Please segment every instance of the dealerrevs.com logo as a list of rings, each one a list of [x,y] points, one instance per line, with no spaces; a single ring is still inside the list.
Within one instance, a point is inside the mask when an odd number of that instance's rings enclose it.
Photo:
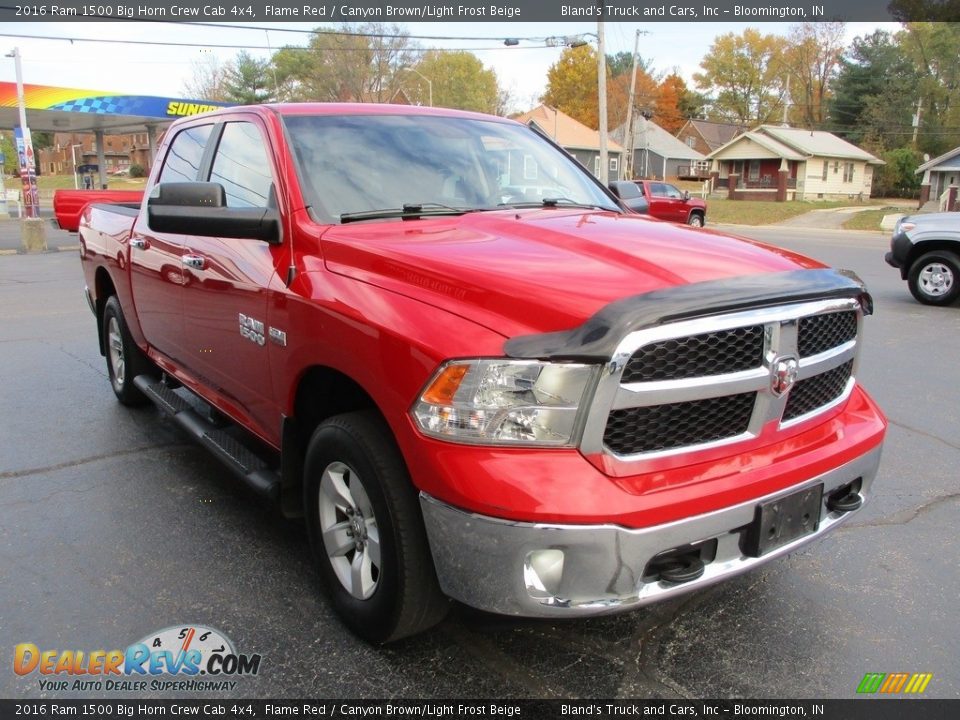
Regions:
[[[122,650],[75,650],[41,649],[34,643],[21,643],[14,647],[14,672],[20,676],[38,675],[39,689],[47,691],[111,691],[122,692],[163,691],[233,691],[237,685],[237,677],[256,675],[260,670],[261,654],[237,654],[231,641],[218,630],[199,625],[170,627],[150,635]]]

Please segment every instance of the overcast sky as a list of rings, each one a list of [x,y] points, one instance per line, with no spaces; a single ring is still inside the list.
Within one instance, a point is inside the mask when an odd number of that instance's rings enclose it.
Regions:
[[[269,58],[269,48],[307,43],[308,35],[283,32],[282,28],[307,30],[317,26],[313,23],[270,24],[269,32],[246,27],[214,28],[186,24],[125,22],[121,23],[0,23],[0,81],[15,80],[13,60],[1,57],[15,47],[20,49],[25,83],[163,96],[182,97],[184,82],[191,77],[193,63],[212,54],[221,60],[230,60],[239,50],[203,45],[209,43],[246,46],[254,56]],[[409,23],[401,26],[412,34],[494,38],[456,41],[417,40],[423,48],[472,49],[487,67],[494,69],[502,85],[513,93],[514,110],[530,109],[545,88],[547,69],[560,57],[561,47],[543,47],[543,37],[596,33],[596,22],[538,23],[504,22],[496,23]],[[676,68],[692,88],[691,77],[715,37],[726,32],[741,32],[745,25],[738,23],[606,23],[605,30],[607,53],[632,52],[637,28],[646,32],[640,39],[640,55],[664,74]],[[197,43],[199,47],[177,47],[157,45],[128,45],[79,42],[79,38],[164,42]],[[897,30],[896,23],[847,23],[848,40],[879,28]],[[766,33],[787,34],[790,23],[763,23],[756,26]],[[515,47],[504,47],[502,38],[528,38]],[[41,35],[72,38],[76,41],[30,39]]]

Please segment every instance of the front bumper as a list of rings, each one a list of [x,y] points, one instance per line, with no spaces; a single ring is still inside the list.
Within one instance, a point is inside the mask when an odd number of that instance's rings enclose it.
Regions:
[[[860,479],[860,499],[867,499],[879,463],[882,445],[841,466],[781,491],[716,511],[652,527],[634,530],[612,525],[568,525],[513,522],[462,511],[421,493],[421,505],[439,582],[446,595],[479,609],[503,614],[534,617],[571,617],[615,613],[695,590],[746,571],[776,557],[781,556],[823,536],[855,512],[830,512],[825,503],[831,492]],[[818,530],[759,557],[748,557],[741,551],[741,538],[754,519],[757,505],[822,483],[824,487]],[[681,584],[643,576],[652,558],[670,550],[715,540],[716,553],[699,578]]]

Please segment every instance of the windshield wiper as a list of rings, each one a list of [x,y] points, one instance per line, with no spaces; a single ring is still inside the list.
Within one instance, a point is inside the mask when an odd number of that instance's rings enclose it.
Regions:
[[[425,203],[404,203],[401,208],[390,208],[344,213],[340,215],[341,224],[365,220],[390,218],[413,219],[418,219],[425,216],[454,216],[479,211],[475,208],[468,208],[447,206],[439,203],[429,202]]]
[[[547,197],[538,202],[501,203],[501,207],[526,208],[577,208],[620,212],[619,208],[605,206],[594,203],[585,203],[562,197]]]

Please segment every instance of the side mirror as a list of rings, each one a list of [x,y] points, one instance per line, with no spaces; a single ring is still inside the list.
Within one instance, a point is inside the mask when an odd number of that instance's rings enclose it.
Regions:
[[[276,208],[227,208],[225,188],[220,184],[207,182],[160,183],[153,188],[147,202],[147,222],[152,231],[180,234],[217,237],[257,239],[272,243],[280,242],[280,215]]]
[[[690,197],[690,195],[689,191],[684,190],[682,194],[682,200],[685,202],[689,201]]]

